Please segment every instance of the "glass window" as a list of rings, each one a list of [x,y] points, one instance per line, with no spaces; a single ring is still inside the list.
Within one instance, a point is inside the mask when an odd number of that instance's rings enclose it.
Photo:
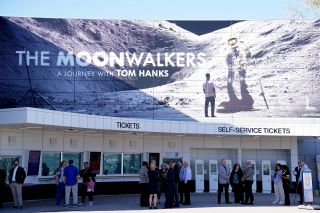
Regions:
[[[121,167],[122,155],[120,154],[104,154],[103,157],[103,173],[104,175],[117,174],[121,174]]]
[[[61,159],[61,153],[59,152],[43,152],[42,157],[42,170],[41,172],[42,176],[49,176],[54,175],[59,167]]]
[[[126,174],[138,174],[141,166],[141,154],[124,154],[123,157],[123,173]]]
[[[15,156],[12,156],[8,157],[0,157],[0,168],[4,170],[6,173],[6,180],[8,183],[9,179],[9,173],[11,169],[12,167],[13,169],[13,161],[16,159],[18,159],[20,163],[21,161],[21,157]]]
[[[91,152],[90,155],[90,166],[92,169],[93,173],[99,174],[100,172],[100,165],[101,153],[99,152]]]
[[[82,154],[80,153],[63,153],[63,158],[62,158],[65,162],[66,160],[66,162],[68,166],[68,161],[71,160],[73,160],[73,165],[77,167],[79,170],[82,169],[82,159],[81,161],[82,157]]]

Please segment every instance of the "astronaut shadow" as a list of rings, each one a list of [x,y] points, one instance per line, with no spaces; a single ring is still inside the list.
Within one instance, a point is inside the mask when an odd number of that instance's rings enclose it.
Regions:
[[[256,111],[253,107],[253,105],[254,101],[252,97],[249,93],[247,89],[247,84],[243,80],[240,85],[241,97],[242,98],[238,98],[232,85],[228,85],[228,92],[229,100],[227,101],[221,102],[219,106],[223,108],[217,110],[217,112],[222,113],[234,113],[244,111]]]

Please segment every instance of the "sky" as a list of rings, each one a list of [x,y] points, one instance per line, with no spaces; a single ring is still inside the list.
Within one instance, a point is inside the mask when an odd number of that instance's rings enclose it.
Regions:
[[[267,0],[263,1],[253,0],[166,0],[118,0],[114,1],[108,0],[46,0],[0,0],[0,16],[7,16],[45,17],[77,18],[119,19],[146,19],[169,20],[250,20],[273,19],[281,19],[288,18],[288,5],[296,7],[298,6],[294,3],[300,0]],[[307,18],[315,18],[311,15],[306,13]]]

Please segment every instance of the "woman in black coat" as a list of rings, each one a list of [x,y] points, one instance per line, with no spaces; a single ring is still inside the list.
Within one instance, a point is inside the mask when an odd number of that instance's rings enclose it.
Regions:
[[[229,183],[231,184],[234,194],[234,203],[238,203],[243,202],[244,198],[243,193],[243,184],[241,180],[243,176],[243,172],[240,166],[240,164],[236,163],[235,165],[234,163],[233,169],[230,176]]]
[[[282,180],[283,186],[285,197],[285,205],[288,206],[290,205],[290,198],[289,194],[290,188],[290,172],[287,166],[286,165],[282,165],[282,169],[283,171],[282,176]]]
[[[154,205],[154,209],[157,209],[157,195],[159,190],[158,189],[159,181],[158,172],[156,169],[156,165],[153,163],[150,164],[150,168],[148,171],[148,175],[149,181],[148,185],[149,195],[149,208],[152,209],[152,204]]]

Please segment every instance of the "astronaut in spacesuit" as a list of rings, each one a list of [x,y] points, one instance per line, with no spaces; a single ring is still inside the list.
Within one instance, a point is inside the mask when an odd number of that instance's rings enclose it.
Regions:
[[[247,47],[240,41],[236,38],[232,38],[228,40],[229,47],[230,45],[230,50],[226,57],[226,61],[228,68],[227,85],[227,89],[229,97],[229,102],[224,102],[224,106],[226,110],[239,111],[244,110],[248,110],[252,109],[253,105],[253,99],[249,93],[247,84],[246,79],[247,65],[250,59],[251,55],[249,48]],[[240,88],[241,98],[236,95],[234,84],[236,71],[239,76]]]

